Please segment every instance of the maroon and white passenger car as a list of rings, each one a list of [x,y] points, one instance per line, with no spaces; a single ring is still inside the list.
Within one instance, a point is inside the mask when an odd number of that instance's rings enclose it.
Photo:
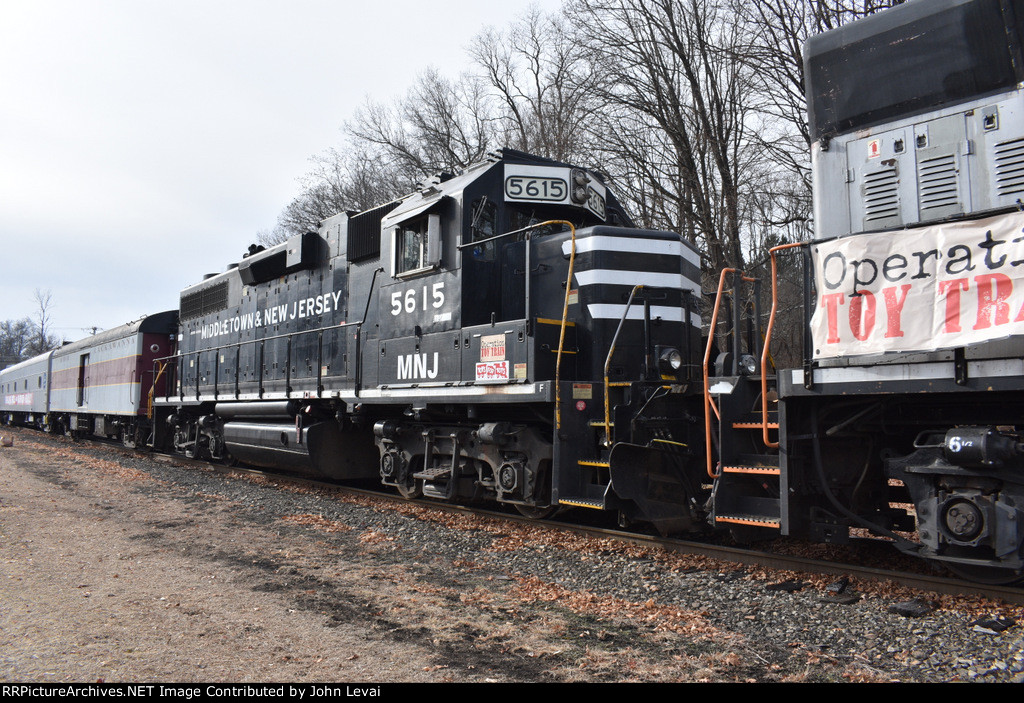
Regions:
[[[52,356],[54,352],[50,351],[33,358],[8,367],[0,371],[0,416],[6,424],[22,424],[42,427],[49,409],[49,393]]]
[[[4,421],[10,424],[33,424],[49,430],[78,435],[90,434],[118,438],[131,447],[149,435],[149,395],[155,379],[154,359],[174,353],[177,331],[177,310],[154,314],[75,342],[0,372],[0,387],[4,387],[2,412]],[[163,392],[163,378],[157,380],[157,393]]]

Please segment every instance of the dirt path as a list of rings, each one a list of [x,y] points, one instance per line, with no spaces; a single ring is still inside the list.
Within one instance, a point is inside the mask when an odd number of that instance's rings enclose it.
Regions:
[[[310,539],[287,539],[271,527],[239,523],[231,506],[215,496],[203,499],[164,489],[144,475],[106,461],[79,457],[76,450],[52,450],[20,435],[15,447],[0,453],[0,564],[0,679],[30,681],[250,681],[379,680],[438,681],[445,673],[435,667],[434,652],[409,643],[384,642],[358,618],[326,618],[317,601],[340,596],[351,609],[368,596],[358,584],[368,575],[350,568],[329,575],[336,593],[326,594],[318,577],[302,575],[299,564],[314,545]],[[295,607],[297,591],[306,607]]]
[[[584,617],[571,625],[545,601],[526,604],[513,579],[423,546],[441,526],[401,517],[412,526],[384,531],[372,518],[383,509],[348,504],[346,519],[325,519],[306,503],[324,500],[126,454],[121,456],[18,430],[14,447],[0,451],[0,681],[195,681],[361,681],[384,682],[617,680],[617,657],[589,649],[576,630],[608,641],[615,626]],[[402,546],[402,537],[422,545],[413,550]]]

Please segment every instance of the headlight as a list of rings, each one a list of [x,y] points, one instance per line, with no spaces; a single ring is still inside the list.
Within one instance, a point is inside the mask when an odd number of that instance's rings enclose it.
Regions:
[[[740,357],[739,370],[739,374],[747,376],[751,376],[755,374],[757,370],[757,363],[754,357],[750,355],[744,355]]]
[[[673,373],[679,371],[683,365],[683,357],[679,350],[674,348],[666,348],[661,351],[659,358],[659,365],[664,372],[669,372]]]

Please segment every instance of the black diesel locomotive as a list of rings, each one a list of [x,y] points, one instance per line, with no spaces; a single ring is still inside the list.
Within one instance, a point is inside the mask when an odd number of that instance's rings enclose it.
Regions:
[[[701,427],[685,407],[692,404],[700,375],[699,256],[674,233],[635,229],[598,174],[507,149],[458,175],[442,175],[409,196],[365,212],[341,214],[324,221],[320,229],[251,256],[181,293],[179,353],[166,361],[172,393],[156,400],[157,423],[176,450],[214,458],[230,456],[253,464],[310,471],[335,478],[378,477],[407,496],[424,495],[442,499],[489,499],[511,504],[531,516],[565,505],[618,509],[627,517],[683,527],[695,519],[701,484],[682,480],[693,457],[701,457]],[[620,442],[655,456],[657,491],[628,475],[620,491],[610,449]]]

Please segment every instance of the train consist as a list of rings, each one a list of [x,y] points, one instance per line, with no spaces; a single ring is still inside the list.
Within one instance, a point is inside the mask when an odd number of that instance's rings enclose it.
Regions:
[[[506,149],[456,175],[442,174],[405,197],[364,212],[340,214],[274,248],[258,250],[181,292],[180,307],[0,371],[3,420],[77,434],[99,434],[209,459],[232,459],[344,480],[374,477],[409,497],[497,501],[536,517],[567,507],[615,511],[623,522],[649,522],[665,533],[724,528],[745,539],[783,535],[840,544],[859,532],[885,536],[898,548],[980,580],[1011,581],[1024,577],[1024,440],[1021,435],[1024,381],[1024,213],[1023,1],[916,0],[812,39],[805,52],[814,181],[815,240],[772,250],[773,292],[776,257],[795,254],[803,264],[804,351],[792,369],[771,367],[770,341],[778,302],[773,297],[763,330],[758,288],[743,271],[719,271],[717,295],[703,296],[699,253],[678,234],[636,228],[598,173]]]

